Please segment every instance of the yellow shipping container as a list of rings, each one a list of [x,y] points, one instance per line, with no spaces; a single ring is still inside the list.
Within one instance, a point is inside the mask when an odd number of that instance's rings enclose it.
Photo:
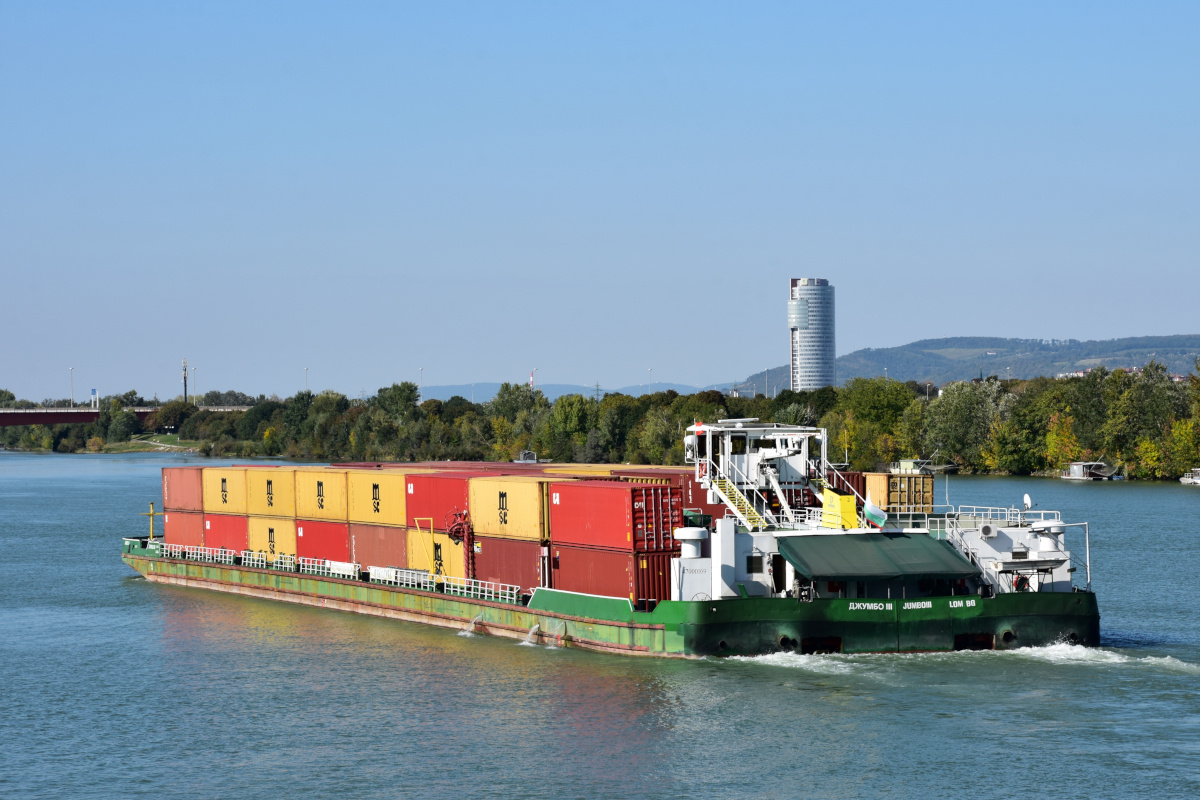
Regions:
[[[469,504],[472,527],[476,534],[501,538],[541,541],[548,538],[545,521],[547,516],[546,499],[546,486],[549,479],[542,477],[500,476],[496,477],[470,478],[469,483]]]
[[[348,521],[347,484],[347,471],[328,468],[300,468],[295,471],[295,492],[296,516],[305,519],[336,521]]]
[[[245,515],[247,511],[246,468],[204,468],[202,472],[203,508],[206,513]]]
[[[349,520],[358,523],[389,526],[405,526],[406,503],[405,474],[392,470],[348,470]]]
[[[921,474],[913,475],[901,475],[889,475],[889,510],[900,512],[932,513],[934,501],[934,476]]]
[[[610,475],[615,465],[595,464],[569,464],[571,465],[553,466],[545,468],[546,475]],[[642,469],[640,465],[637,469]]]
[[[864,498],[869,497],[872,503],[884,510],[888,510],[889,488],[889,473],[864,473],[866,494]]]
[[[274,560],[274,556],[282,554],[296,555],[296,524],[294,519],[275,518],[251,516],[248,522],[248,550],[267,553],[269,560]]]
[[[250,516],[295,517],[295,498],[294,469],[270,468],[247,468],[246,473],[247,495],[247,509]]]
[[[454,543],[446,533],[432,533],[427,529],[422,531],[411,527],[408,531],[408,569],[425,570],[431,573],[462,578],[466,577],[462,543]]]

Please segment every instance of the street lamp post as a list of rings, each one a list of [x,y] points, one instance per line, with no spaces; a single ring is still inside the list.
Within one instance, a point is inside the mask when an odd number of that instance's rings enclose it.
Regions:
[[[70,393],[70,404],[71,408],[74,408],[73,389],[73,367],[70,367],[71,390]]]
[[[307,393],[309,390],[308,376],[308,372],[309,368],[305,366],[305,392]]]
[[[652,368],[648,368],[649,377],[648,388],[648,395],[652,393]]]
[[[419,368],[420,373],[419,378],[419,395],[423,395],[423,367]]]
[[[531,389],[536,389],[536,373],[538,370],[538,368],[534,368],[531,374]]]

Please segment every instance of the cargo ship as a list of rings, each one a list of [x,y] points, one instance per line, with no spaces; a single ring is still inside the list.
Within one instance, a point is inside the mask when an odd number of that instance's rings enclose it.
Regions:
[[[1062,642],[1099,645],[1099,609],[1092,589],[1088,523],[1063,521],[1060,512],[1032,509],[1027,495],[1021,508],[935,505],[932,473],[909,461],[882,473],[850,472],[830,463],[825,429],[737,419],[689,426],[684,439],[684,467],[536,463],[346,463],[326,467],[246,466],[163,469],[163,536],[150,535],[123,539],[122,560],[150,581],[392,618],[538,643],[633,655],[699,657],[792,651],[807,654],[1005,649]],[[1083,541],[1082,559],[1067,547],[1067,536]]]

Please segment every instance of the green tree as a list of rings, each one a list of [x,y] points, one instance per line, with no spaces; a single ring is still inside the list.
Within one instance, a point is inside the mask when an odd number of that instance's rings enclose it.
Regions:
[[[983,457],[995,420],[999,417],[1002,423],[1007,404],[1002,406],[1004,391],[997,380],[989,379],[981,382],[962,382],[950,384],[942,390],[942,395],[931,402],[927,411],[926,448],[929,452],[938,450],[961,466],[972,469],[986,468]]]
[[[110,425],[107,436],[107,441],[111,443],[128,441],[134,435],[140,433],[142,429],[140,421],[135,413],[128,411],[121,411],[113,420]]]
[[[870,423],[882,431],[891,432],[896,430],[901,417],[916,397],[911,388],[903,383],[883,378],[855,378],[847,382],[839,394],[839,407],[853,414],[855,418],[861,422]]]
[[[548,409],[550,405],[541,390],[532,388],[525,384],[512,384],[505,382],[500,387],[496,395],[488,405],[491,417],[499,416],[503,417],[511,422],[515,422],[520,413],[544,410]]]
[[[922,454],[926,436],[926,423],[925,414],[927,402],[924,398],[917,398],[912,400],[901,416],[897,429],[897,446],[902,457],[919,458]]]

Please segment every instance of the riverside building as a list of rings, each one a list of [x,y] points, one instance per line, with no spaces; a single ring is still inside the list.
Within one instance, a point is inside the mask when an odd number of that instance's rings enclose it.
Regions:
[[[815,278],[791,279],[788,306],[788,322],[791,352],[790,369],[790,388],[794,391],[810,391],[835,384],[834,288],[827,279]]]

